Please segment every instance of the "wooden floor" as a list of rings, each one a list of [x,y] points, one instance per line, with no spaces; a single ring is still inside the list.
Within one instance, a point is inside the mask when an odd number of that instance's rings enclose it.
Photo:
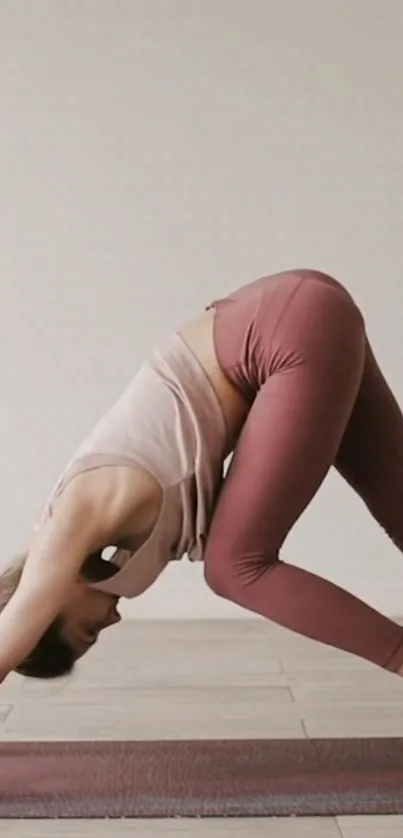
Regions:
[[[403,681],[353,658],[302,639],[260,620],[243,621],[163,622],[152,623],[128,621],[110,629],[80,665],[76,674],[61,683],[46,684],[12,677],[0,687],[0,736],[1,740],[116,738],[145,739],[167,738],[357,736],[403,736]],[[72,836],[79,838],[118,836],[221,838],[240,836],[279,838],[403,838],[403,817],[351,817],[347,818],[219,820],[129,821],[0,822],[1,838],[32,838]]]

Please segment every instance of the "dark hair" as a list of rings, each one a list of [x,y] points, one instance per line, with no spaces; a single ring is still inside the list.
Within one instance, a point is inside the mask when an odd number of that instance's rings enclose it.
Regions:
[[[15,671],[21,675],[41,679],[49,679],[61,677],[72,672],[76,661],[77,655],[62,634],[62,621],[59,616],[50,626],[41,638],[36,646],[30,654],[16,667]]]

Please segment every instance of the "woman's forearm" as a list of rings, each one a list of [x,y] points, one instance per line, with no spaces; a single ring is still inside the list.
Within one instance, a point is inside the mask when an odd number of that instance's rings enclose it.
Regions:
[[[0,681],[28,656],[37,644],[42,636],[63,607],[70,587],[66,585],[55,584],[55,579],[38,580],[36,588],[17,590],[0,616]]]
[[[99,518],[91,507],[85,503],[73,503],[61,504],[56,515],[34,537],[18,587],[0,615],[0,681],[29,655],[52,622],[60,613],[67,602],[86,556],[101,546],[102,535],[100,531]]]

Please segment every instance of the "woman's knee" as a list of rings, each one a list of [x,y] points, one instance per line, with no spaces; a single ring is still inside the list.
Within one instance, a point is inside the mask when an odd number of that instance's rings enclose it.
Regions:
[[[222,597],[233,601],[237,601],[242,590],[254,584],[278,564],[278,552],[273,554],[255,557],[242,560],[234,556],[226,556],[221,553],[218,559],[210,555],[206,556],[204,563],[204,577],[207,584],[212,591]]]
[[[233,589],[233,584],[231,584],[231,579],[232,573],[226,562],[220,561],[215,561],[205,557],[204,566],[204,578],[209,588],[216,594],[224,598],[230,598],[230,590]]]

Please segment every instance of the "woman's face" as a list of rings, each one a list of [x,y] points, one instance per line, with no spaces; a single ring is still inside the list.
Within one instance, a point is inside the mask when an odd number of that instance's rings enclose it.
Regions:
[[[77,582],[74,587],[73,593],[70,601],[64,608],[61,614],[63,635],[67,641],[77,653],[77,657],[81,657],[93,646],[102,630],[120,621],[121,617],[117,609],[119,597],[94,589],[81,582]]]

